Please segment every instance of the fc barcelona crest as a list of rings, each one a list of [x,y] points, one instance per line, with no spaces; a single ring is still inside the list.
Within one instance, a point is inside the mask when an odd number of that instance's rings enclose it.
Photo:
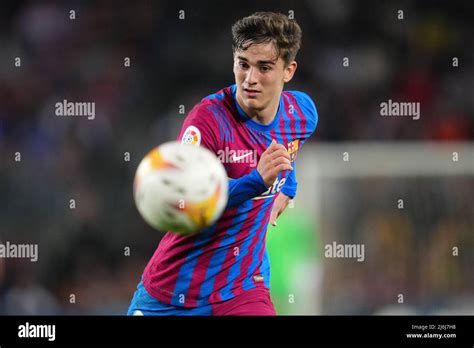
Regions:
[[[296,158],[297,153],[299,149],[299,138],[288,143],[288,153],[290,156],[290,161],[293,162]]]

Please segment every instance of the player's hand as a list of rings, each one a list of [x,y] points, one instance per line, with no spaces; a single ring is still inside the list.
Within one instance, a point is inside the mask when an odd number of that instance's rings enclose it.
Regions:
[[[293,170],[290,160],[290,157],[287,150],[283,145],[279,144],[273,139],[272,142],[268,148],[263,152],[261,157],[257,166],[257,170],[261,176],[266,186],[269,187],[273,184],[279,173],[284,170]]]
[[[277,226],[277,222],[276,221],[280,214],[285,210],[288,205],[291,198],[287,196],[281,192],[279,192],[275,200],[270,217],[269,221],[271,225],[276,226]]]

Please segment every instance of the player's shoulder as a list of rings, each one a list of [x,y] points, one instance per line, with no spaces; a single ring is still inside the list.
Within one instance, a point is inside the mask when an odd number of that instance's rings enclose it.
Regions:
[[[291,98],[290,99],[295,100],[297,105],[302,111],[304,116],[309,124],[314,130],[318,122],[318,114],[315,102],[310,96],[310,95],[306,93],[301,91],[292,90],[282,92]]]
[[[231,96],[230,87],[227,87],[205,97],[198,103],[194,106],[189,115],[191,117],[194,119],[204,121],[211,121],[217,117],[219,113],[224,113],[229,106],[229,101],[233,97]]]
[[[216,105],[221,105],[225,103],[231,96],[231,87],[225,87],[220,90],[205,97],[201,100],[201,104]]]

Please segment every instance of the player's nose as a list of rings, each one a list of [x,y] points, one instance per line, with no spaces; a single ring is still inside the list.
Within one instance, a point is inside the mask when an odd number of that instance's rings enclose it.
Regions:
[[[245,81],[247,85],[253,85],[257,83],[257,69],[253,68],[255,67],[250,67],[247,71]]]

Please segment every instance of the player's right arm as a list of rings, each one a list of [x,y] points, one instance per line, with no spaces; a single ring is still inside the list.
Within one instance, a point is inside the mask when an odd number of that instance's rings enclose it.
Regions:
[[[269,147],[263,152],[257,167],[257,170],[260,174],[267,188],[268,187],[273,184],[279,173],[284,170],[293,170],[293,168],[290,161],[290,157],[286,149],[283,145],[279,144],[273,139]]]
[[[284,146],[273,140],[269,147],[263,152],[256,169],[254,169],[248,174],[236,179],[229,179],[228,184],[228,202],[226,208],[231,208],[239,205],[248,200],[258,196],[267,190],[272,185],[279,173],[284,170],[292,170],[290,158]],[[191,144],[201,146],[208,149],[216,155],[218,150],[222,147],[219,141],[219,127],[213,115],[205,108],[197,106],[189,113],[184,122],[177,140],[185,144]]]
[[[269,186],[271,186],[281,171],[286,170],[292,170],[292,168],[289,155],[284,146],[280,144],[277,144],[275,140],[272,140],[272,142],[268,148],[263,152],[256,169],[252,170],[252,172],[238,179],[229,179],[229,200],[228,198],[227,208],[231,208],[239,205],[248,200],[260,195],[267,190]]]

